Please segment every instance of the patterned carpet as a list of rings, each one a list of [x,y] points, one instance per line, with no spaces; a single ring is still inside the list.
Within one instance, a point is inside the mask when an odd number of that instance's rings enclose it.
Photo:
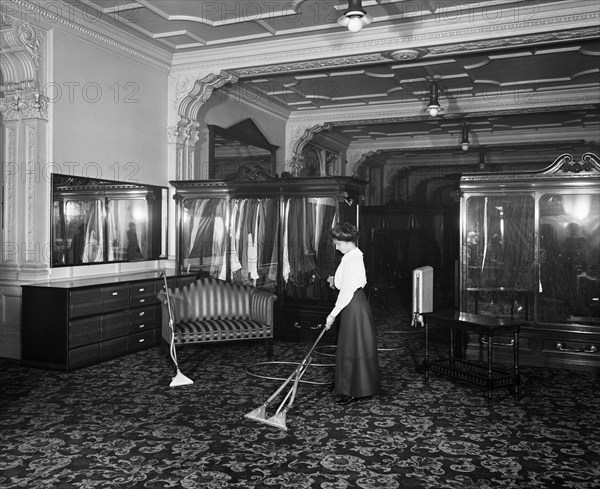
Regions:
[[[189,346],[178,350],[181,371],[196,382],[192,386],[168,387],[175,369],[158,347],[66,374],[21,367],[16,361],[1,360],[0,488],[289,488],[293,489],[396,488],[586,488],[600,488],[600,407],[598,378],[594,374],[571,371],[523,368],[521,400],[516,404],[509,390],[497,390],[492,408],[487,407],[484,392],[478,387],[433,376],[429,386],[424,386],[420,365],[423,351],[422,331],[408,326],[405,312],[378,319],[382,394],[344,407],[334,405],[327,383],[332,379],[331,348],[321,347],[304,379],[313,383],[301,384],[294,404],[286,416],[287,432],[243,417],[262,404],[282,382],[248,375],[246,368],[264,360],[264,345],[251,343],[204,347]],[[300,362],[311,344],[275,343],[275,361]],[[285,378],[295,368],[292,363],[253,366],[251,372]]]

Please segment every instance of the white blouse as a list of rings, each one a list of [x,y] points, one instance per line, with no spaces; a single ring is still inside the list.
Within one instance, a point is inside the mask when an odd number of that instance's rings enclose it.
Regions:
[[[358,248],[354,248],[343,255],[334,277],[334,284],[340,291],[334,307],[330,315],[335,317],[346,307],[351,300],[356,290],[364,287],[367,283],[362,251]]]

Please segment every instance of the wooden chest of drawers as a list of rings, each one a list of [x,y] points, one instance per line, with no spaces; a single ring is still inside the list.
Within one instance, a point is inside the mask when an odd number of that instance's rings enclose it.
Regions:
[[[68,370],[99,362],[117,356],[153,346],[160,343],[161,309],[157,295],[165,283],[159,272],[154,271],[113,277],[48,282],[22,286],[22,342],[21,363],[30,366]],[[194,275],[168,276],[169,287],[182,285],[195,279]]]

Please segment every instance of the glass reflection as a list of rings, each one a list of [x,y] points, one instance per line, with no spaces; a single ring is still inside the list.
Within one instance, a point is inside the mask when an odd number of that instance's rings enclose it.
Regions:
[[[540,199],[540,320],[561,322],[588,317],[600,317],[600,197],[596,194],[545,194]]]
[[[535,230],[535,201],[531,195],[515,195],[508,197],[470,197],[467,202],[466,268],[464,272],[467,294],[467,312],[493,315],[497,317],[529,317],[535,287],[534,260]]]

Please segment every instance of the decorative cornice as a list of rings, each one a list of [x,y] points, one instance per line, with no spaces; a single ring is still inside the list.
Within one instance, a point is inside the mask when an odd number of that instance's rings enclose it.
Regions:
[[[257,76],[265,74],[270,74],[288,72],[307,71],[331,68],[334,67],[340,67],[379,63],[389,61],[389,58],[379,53],[372,54],[355,55],[332,58],[312,60],[290,63],[285,63],[274,65],[259,66],[232,70],[239,78]]]
[[[505,48],[524,47],[559,41],[592,39],[600,36],[600,28],[594,27],[590,28],[586,28],[520,36],[516,36],[497,39],[489,39],[478,41],[454,44],[427,48],[430,56],[443,56],[455,53],[463,54],[470,51],[480,51],[493,50],[501,48]]]
[[[170,64],[167,63],[131,47],[104,34],[86,27],[76,22],[54,14],[52,11],[58,9],[43,8],[44,2],[32,2],[24,0],[5,0],[16,5],[19,12],[28,12],[28,18],[36,18],[53,27],[61,27],[89,38],[97,42],[128,54],[145,62],[159,67],[165,71],[170,68]],[[99,18],[94,24],[98,26],[104,26],[106,23]],[[65,9],[73,14],[76,10],[65,4]],[[71,17],[75,20],[75,14]],[[141,43],[138,39],[136,42]]]
[[[525,34],[515,38],[512,33],[520,30],[525,32],[537,28],[555,28],[563,26],[600,21],[600,14],[596,12],[517,22],[498,25],[488,23],[459,30],[454,29],[417,34],[401,37],[397,35],[383,38],[351,43],[329,43],[317,47],[268,52],[265,44],[260,54],[241,56],[231,58],[224,56],[226,51],[217,59],[205,57],[201,61],[190,63],[174,64],[172,72],[195,70],[200,67],[222,66],[226,64],[229,70],[241,77],[256,76],[262,74],[300,70],[323,69],[350,64],[351,59],[361,57],[361,64],[379,63],[388,60],[389,54],[397,50],[425,50],[423,58],[484,49],[513,48],[519,45],[529,46],[541,43],[568,39],[573,40],[594,38],[598,36],[598,28],[587,25],[583,27],[572,27],[556,32]],[[460,43],[451,42],[456,37],[473,38],[480,38],[483,40]],[[288,63],[280,61],[300,57],[305,59]],[[348,52],[362,53],[353,55],[344,55]],[[281,50],[281,42],[277,44]],[[378,53],[386,53],[385,57]]]

